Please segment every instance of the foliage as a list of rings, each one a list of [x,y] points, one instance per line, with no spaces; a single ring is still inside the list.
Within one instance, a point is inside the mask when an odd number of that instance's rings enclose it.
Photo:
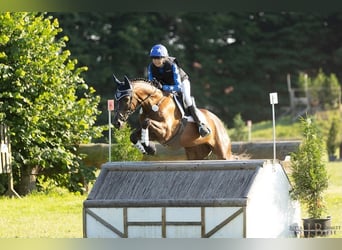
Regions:
[[[334,157],[338,146],[340,143],[338,136],[340,130],[339,126],[340,122],[339,121],[336,117],[332,120],[328,135],[326,143],[327,147],[327,150],[329,157]]]
[[[112,161],[137,161],[142,160],[143,155],[140,152],[140,151],[133,146],[130,140],[130,137],[131,129],[129,125],[125,126],[119,130],[120,129],[114,129],[114,144],[111,151],[112,155]]]
[[[323,193],[328,187],[328,177],[325,165],[322,159],[324,147],[316,123],[312,117],[307,116],[306,118],[301,117],[301,122],[303,133],[303,140],[297,151],[291,154],[292,161],[291,162],[291,167],[292,171],[291,176],[293,179],[293,187],[292,194],[295,199],[297,199],[307,206],[308,215],[312,218],[320,218],[325,209]]]
[[[278,91],[281,108],[288,105],[288,92],[286,88],[286,74],[296,75],[300,72],[305,72],[311,77],[315,76],[320,68],[328,74],[337,72],[336,77],[341,80],[342,54],[341,44],[342,36],[340,30],[342,19],[342,13],[327,13],[285,12],[239,12],[215,13],[211,12],[199,13],[184,12],[174,13],[124,13],[120,12],[106,13],[52,13],[62,24],[64,34],[69,36],[70,40],[67,46],[73,51],[73,56],[79,59],[81,65],[88,65],[90,69],[84,77],[93,84],[103,99],[100,108],[103,112],[107,109],[104,100],[113,98],[114,86],[110,86],[112,73],[116,73],[119,77],[126,74],[130,77],[141,77],[145,75],[147,65],[150,61],[148,54],[151,47],[157,43],[164,43],[172,56],[176,56],[191,78],[192,92],[199,107],[208,108],[220,117],[228,127],[233,127],[233,117],[240,112],[242,117],[255,123],[269,119],[269,110],[268,93]],[[105,111],[99,118],[100,124],[106,124]],[[296,78],[293,85],[296,86]]]
[[[97,168],[93,166],[85,166],[81,161],[78,166],[71,166],[70,171],[65,173],[57,171],[42,174],[38,177],[37,184],[37,190],[41,192],[48,193],[52,190],[54,190],[58,187],[63,187],[72,192],[84,194],[89,191],[89,186],[95,182],[96,178],[96,174]]]
[[[99,112],[97,108],[100,98],[95,95],[95,90],[87,85],[81,75],[88,68],[84,67],[77,68],[77,59],[69,59],[70,51],[64,49],[68,40],[68,36],[57,37],[61,31],[58,20],[43,14],[15,12],[16,13],[0,13],[0,109],[3,114],[2,121],[10,127],[13,162],[13,170],[17,185],[22,185],[26,177],[32,173],[32,169],[39,173],[55,178],[60,175],[72,176],[79,168],[79,157],[76,153],[77,144],[88,142],[93,138],[99,135],[100,128],[94,126],[96,118]],[[22,190],[26,192],[30,190]]]
[[[245,122],[242,120],[241,115],[239,112],[234,118],[233,122],[234,126],[234,130],[232,134],[230,135],[231,139],[231,140],[236,141],[243,141],[247,140],[247,131]]]
[[[302,89],[304,90],[307,88],[311,104],[311,105],[316,106],[315,108],[319,107],[326,110],[330,109],[334,109],[338,108],[339,103],[341,94],[341,88],[337,77],[333,72],[329,75],[325,74],[322,69],[319,69],[317,75],[312,78],[308,77],[303,77],[306,75],[300,72],[299,79],[299,83]]]

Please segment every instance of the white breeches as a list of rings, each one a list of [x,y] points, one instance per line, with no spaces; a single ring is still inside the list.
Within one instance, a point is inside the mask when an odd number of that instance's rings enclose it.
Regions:
[[[185,108],[187,108],[192,105],[191,89],[190,85],[190,81],[187,79],[182,82],[183,87],[182,85],[182,90],[183,100]]]

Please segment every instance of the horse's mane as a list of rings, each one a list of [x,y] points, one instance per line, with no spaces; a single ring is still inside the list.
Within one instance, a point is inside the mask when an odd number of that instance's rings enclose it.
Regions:
[[[139,78],[134,78],[129,80],[133,82],[138,81],[142,81],[154,87],[158,88],[158,83],[155,81],[148,80],[147,78],[137,77]]]

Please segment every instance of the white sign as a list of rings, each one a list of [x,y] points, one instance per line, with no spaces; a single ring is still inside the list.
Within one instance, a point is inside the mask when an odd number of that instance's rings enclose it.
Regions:
[[[272,93],[270,93],[270,104],[278,104],[278,96],[276,92]]]
[[[8,148],[7,144],[3,144],[2,142],[1,147],[1,153],[8,153]]]

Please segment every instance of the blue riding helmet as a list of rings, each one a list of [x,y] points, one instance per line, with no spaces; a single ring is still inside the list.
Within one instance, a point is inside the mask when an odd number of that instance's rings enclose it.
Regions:
[[[153,46],[150,52],[150,57],[167,57],[169,56],[166,47],[161,44],[158,44]]]

